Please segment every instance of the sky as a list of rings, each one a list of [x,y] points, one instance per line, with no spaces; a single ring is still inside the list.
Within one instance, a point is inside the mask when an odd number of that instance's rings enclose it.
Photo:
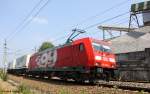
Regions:
[[[33,12],[31,16],[28,17],[26,21],[28,24],[23,27],[23,30],[20,25],[33,8],[40,0],[0,0],[0,33],[0,66],[2,65],[3,59],[3,53],[4,49],[3,48],[4,41],[6,38],[7,44],[7,61],[10,61],[17,57],[19,57],[25,54],[29,53],[33,53],[35,48],[39,49],[38,48],[41,44],[41,43],[45,41],[49,41],[53,43],[55,45],[63,44],[69,36],[70,33],[71,35],[71,30],[75,28],[81,29],[85,29],[85,28],[95,24],[98,24],[90,28],[86,29],[86,33],[77,38],[88,37],[90,37],[100,39],[102,39],[102,32],[97,27],[100,25],[111,25],[128,26],[129,14],[126,14],[113,20],[108,21],[104,23],[101,23],[104,21],[111,18],[121,14],[129,11],[131,3],[135,3],[140,2],[145,0],[89,0],[50,0],[48,4],[42,9],[36,17],[33,17],[33,16],[47,0],[43,0],[43,1],[37,9]],[[29,23],[27,22],[30,21]]]

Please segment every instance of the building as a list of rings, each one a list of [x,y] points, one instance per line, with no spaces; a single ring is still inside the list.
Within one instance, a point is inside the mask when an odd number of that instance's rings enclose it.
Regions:
[[[111,47],[115,50],[113,50],[117,57],[116,58],[117,61],[119,66],[118,70],[116,72],[116,76],[117,74],[120,80],[129,81],[150,81],[150,1],[145,1],[147,2],[142,2],[137,4],[133,4],[131,8],[131,15],[136,15],[136,13],[142,13],[143,15],[143,25],[145,26],[132,30],[134,29],[130,30],[131,29],[127,30],[129,31],[122,29],[119,30],[127,31],[127,33],[118,37],[112,38],[107,40],[111,43]],[[116,28],[115,26],[114,30]],[[111,30],[113,30],[112,27]]]

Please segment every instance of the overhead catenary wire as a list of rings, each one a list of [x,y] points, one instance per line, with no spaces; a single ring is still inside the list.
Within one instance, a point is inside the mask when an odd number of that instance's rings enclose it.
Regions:
[[[19,22],[19,24],[15,29],[15,31],[13,31],[4,39],[7,39],[15,32],[27,21],[32,14],[39,6],[42,2],[43,1],[45,0],[40,0],[33,8],[27,15],[23,20],[23,22],[22,20],[20,24]]]
[[[19,31],[23,30],[33,20],[33,18],[35,18],[49,2],[50,0],[48,0],[39,8],[39,10],[36,11],[36,13],[32,16],[32,13],[41,5],[42,1],[44,1],[44,0],[41,0],[35,5],[35,7],[31,10],[31,12],[25,17],[25,19],[23,19],[23,21],[18,26],[15,30],[15,31],[10,33],[10,35],[6,37],[7,41],[9,41],[14,38],[14,37]],[[31,17],[32,16],[32,18],[30,20],[29,17]],[[27,23],[26,20],[28,20]],[[29,19],[29,20],[28,19]],[[26,23],[25,23],[26,22]],[[11,54],[12,54],[12,53]]]
[[[129,22],[129,19],[123,20],[125,19],[122,19],[112,24],[117,25],[121,26],[119,25],[124,24],[126,24],[124,23]],[[94,35],[100,32],[99,31],[99,30],[95,32],[91,32],[90,35]],[[129,18],[129,17],[128,16],[128,18]],[[128,24],[127,23],[127,25],[128,25]]]
[[[71,29],[73,27],[78,28],[76,27],[84,23],[97,17],[99,17],[100,14],[100,16],[116,8],[125,4],[131,0],[124,0],[124,1],[114,5],[111,7],[105,10],[100,12],[93,16],[91,16],[78,23],[75,25],[71,26]],[[50,42],[53,42],[58,41],[65,38],[71,34],[67,34],[69,35],[62,36],[55,39]],[[46,37],[46,39],[47,39],[47,38]]]
[[[128,21],[129,23],[129,16],[131,15],[127,16],[126,16],[122,18],[114,23],[115,24],[123,23],[124,21]]]
[[[67,37],[69,35],[63,36],[52,41],[52,42],[58,41]],[[26,24],[28,25],[32,20],[28,21],[28,23],[26,23],[22,28],[23,28],[16,32],[18,32],[22,30],[26,27]],[[94,26],[93,25],[91,26],[90,27],[89,26],[85,28],[87,30],[88,29],[96,26]],[[111,20],[111,19],[108,19],[101,22],[101,23],[107,22],[107,20]],[[112,7],[110,8],[111,11]],[[107,13],[108,9],[106,10]],[[119,3],[121,5],[121,3]],[[33,19],[34,17],[32,17]],[[124,3],[125,3],[125,0]],[[37,15],[38,15],[38,12]],[[127,0],[126,0],[127,1]],[[123,3],[122,3],[123,4]],[[115,5],[116,6],[116,5]],[[115,8],[115,7],[114,7]],[[36,16],[36,15],[35,15]],[[94,16],[93,16],[94,17]],[[116,17],[117,18],[117,17]],[[115,19],[115,18],[114,19]],[[14,35],[15,36],[15,35]],[[12,38],[13,38],[13,37]]]
[[[21,32],[27,25],[31,23],[34,18],[43,10],[46,5],[48,5],[48,3],[52,0],[48,0],[38,9],[40,10],[37,10],[35,14],[31,16],[30,14],[30,19],[17,30],[13,33],[12,37],[10,37],[9,36],[8,41],[13,39],[17,33]],[[42,0],[42,1],[43,1],[44,0]]]
[[[108,22],[115,19],[125,15],[129,13],[130,12],[127,12],[120,14],[116,16],[106,19],[98,23],[88,26],[82,29],[85,30],[86,30],[94,27],[98,25],[102,24],[106,22]],[[69,35],[65,35],[65,36],[60,37],[52,41],[53,42],[58,41],[67,37]]]
[[[119,22],[115,23],[115,25],[121,25],[127,23],[129,23],[129,22],[128,18],[127,20],[123,20]],[[127,24],[127,25],[128,25],[129,24]]]
[[[129,2],[131,0],[124,0],[124,1],[114,5],[114,6],[111,7],[105,10],[98,13],[97,14],[87,18],[77,24],[71,27],[77,27],[82,24],[88,21],[96,18],[97,17],[99,17],[99,14],[101,16],[108,12],[112,10],[125,4]]]
[[[103,21],[89,26],[83,29],[86,30],[90,28],[94,27],[98,25],[112,20],[124,15],[130,12],[127,12],[123,13],[114,17],[107,19]],[[51,41],[54,42],[55,42],[65,38],[70,34],[63,36],[58,38],[54,40]]]
[[[130,0],[126,0],[113,6],[99,13],[84,20],[78,24],[77,24],[74,26],[71,27],[76,27],[81,24],[89,20],[93,19],[99,15],[100,13],[102,15],[113,9],[118,7],[124,4]],[[112,20],[112,18],[109,19],[107,19],[101,22],[88,27],[84,28],[85,29],[91,28],[92,27],[101,23],[101,24],[110,20]],[[52,41],[52,42],[59,41],[61,39],[65,39],[63,38],[67,37],[67,35],[60,37]],[[115,17],[113,17],[113,19],[117,18],[124,15],[124,13],[121,15],[121,14]],[[126,12],[125,14],[128,13],[130,12]]]
[[[109,18],[98,23],[94,24],[91,25],[84,28],[82,29],[85,30],[86,30],[96,26],[104,23],[112,20],[122,16],[127,14],[131,12],[126,12],[121,14],[120,14],[111,18]]]

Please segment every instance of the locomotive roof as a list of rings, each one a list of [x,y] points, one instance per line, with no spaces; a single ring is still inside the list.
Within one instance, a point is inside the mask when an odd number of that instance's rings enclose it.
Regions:
[[[86,38],[82,38],[74,41],[74,42],[78,41],[89,40],[92,42],[101,43],[99,44],[108,45],[111,43],[103,40],[99,40],[94,38],[88,37],[84,37]]]
[[[99,43],[106,45],[109,45],[109,42],[108,42],[101,40],[96,39],[88,37],[84,37],[86,38],[83,38],[75,40],[72,42],[61,45],[53,47],[54,48],[49,48],[43,51],[35,53],[35,54],[39,54],[44,53],[44,52],[53,50],[67,46],[68,46],[76,42],[80,42],[84,40],[89,40]]]

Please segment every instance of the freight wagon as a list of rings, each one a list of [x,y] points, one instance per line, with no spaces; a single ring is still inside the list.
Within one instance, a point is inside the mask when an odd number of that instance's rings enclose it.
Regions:
[[[14,59],[14,60],[8,63],[8,67],[7,72],[10,73],[14,73],[16,61],[16,59]]]
[[[14,62],[11,62],[7,65],[9,65],[8,70],[9,73],[20,74],[22,75],[25,74],[25,73],[28,68],[28,66],[30,58],[31,55],[27,54],[29,55],[25,55],[18,58],[14,60],[12,61]]]

